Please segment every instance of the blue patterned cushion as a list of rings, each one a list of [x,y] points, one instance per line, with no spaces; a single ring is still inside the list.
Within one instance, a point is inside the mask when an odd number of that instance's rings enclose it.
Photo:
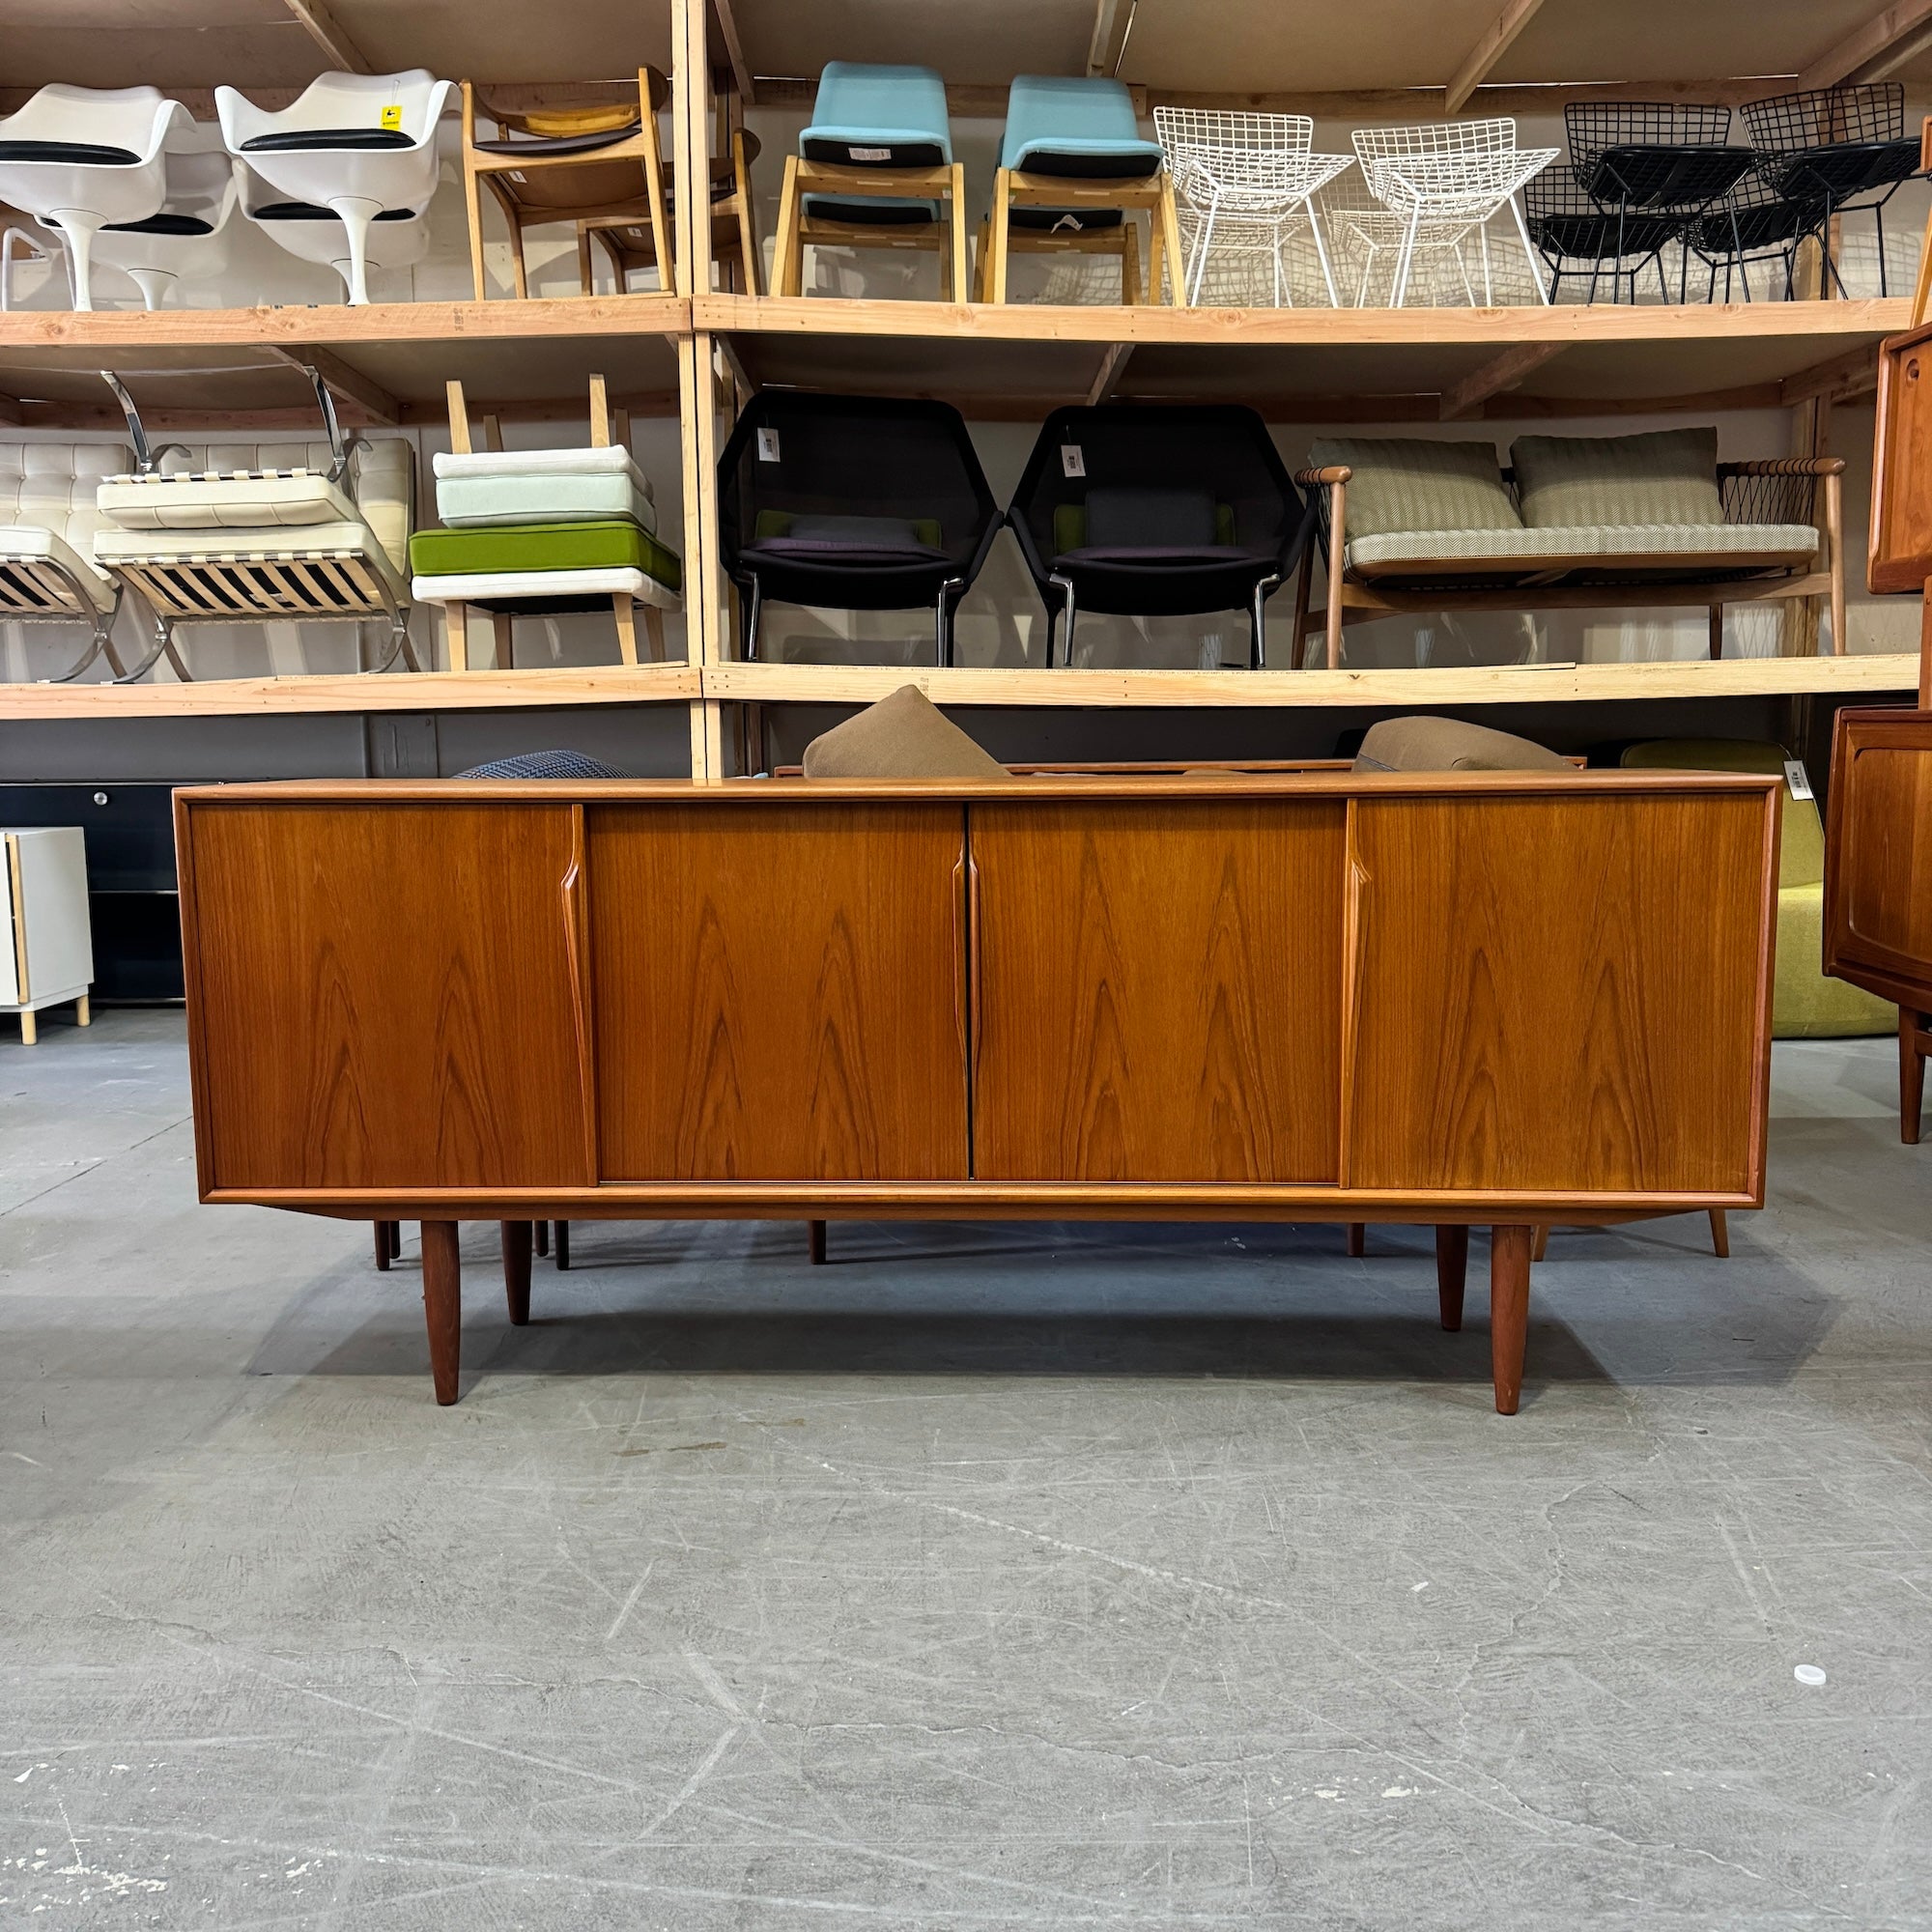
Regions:
[[[555,749],[524,753],[479,765],[454,775],[458,779],[493,780],[497,779],[599,780],[622,778],[626,775],[585,754],[569,750]]]

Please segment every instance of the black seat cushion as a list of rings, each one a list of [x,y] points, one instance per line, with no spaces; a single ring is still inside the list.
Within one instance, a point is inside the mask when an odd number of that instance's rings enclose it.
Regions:
[[[935,223],[934,204],[915,201],[870,202],[843,201],[818,194],[809,194],[806,198],[806,211],[810,217],[860,227],[901,227],[929,226]]]
[[[578,134],[554,136],[534,136],[474,141],[474,148],[479,153],[507,157],[531,157],[563,156],[592,153],[632,138],[639,132],[639,124],[634,121],[628,126]]]
[[[472,767],[453,775],[458,779],[485,780],[494,779],[601,780],[622,778],[626,775],[586,754],[563,748],[517,754]]]
[[[242,153],[265,153],[321,151],[355,151],[407,149],[417,144],[403,130],[375,128],[359,128],[279,130],[254,137],[242,143]]]
[[[814,136],[803,142],[804,158],[846,166],[898,169],[938,167],[946,164],[947,156],[937,141],[854,142]]]
[[[1081,233],[1118,229],[1123,224],[1124,213],[1120,209],[1061,210],[1027,206],[1012,206],[1009,213],[1009,226],[1014,229]]]
[[[88,165],[125,166],[137,164],[141,158],[136,153],[115,146],[89,143],[14,138],[0,140],[0,161],[27,161]]]
[[[164,212],[139,221],[105,224],[103,232],[143,234],[181,237],[195,237],[212,235],[214,231],[213,224],[199,217]]]
[[[281,202],[267,205],[253,212],[257,221],[322,220],[340,220],[334,212],[319,205],[297,202]],[[374,218],[378,221],[394,221],[413,218],[413,212],[406,209],[383,211]]]

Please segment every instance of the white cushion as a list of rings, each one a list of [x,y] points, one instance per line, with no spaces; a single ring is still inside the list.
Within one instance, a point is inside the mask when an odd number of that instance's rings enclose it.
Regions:
[[[634,476],[620,471],[591,474],[554,471],[540,474],[438,477],[436,487],[439,521],[451,528],[476,528],[544,523],[597,521],[627,518],[654,535],[657,527],[655,506]]]
[[[397,571],[384,547],[365,524],[355,521],[296,527],[266,526],[253,530],[152,530],[105,529],[95,541],[96,561],[108,569],[152,562],[179,565],[186,563],[286,562],[305,559],[361,557],[380,574],[399,602],[408,602],[407,580]]]
[[[55,562],[64,568],[79,584],[100,611],[111,610],[114,600],[113,582],[90,560],[75,551],[60,534],[43,526],[18,525],[0,527],[0,568],[11,562]]]
[[[118,475],[100,486],[97,506],[111,525],[129,529],[208,529],[316,525],[355,520],[355,506],[328,477],[298,469],[266,473],[243,471],[222,474]]]
[[[573,447],[514,451],[441,452],[433,457],[433,470],[437,478],[571,474],[597,475],[628,472],[643,495],[650,496],[650,488],[625,447],[614,444],[598,447]]]
[[[417,576],[412,582],[412,594],[418,603],[453,604],[508,599],[627,593],[637,602],[673,611],[682,609],[681,596],[642,571],[630,568],[589,568],[585,569]]]
[[[49,529],[83,558],[90,553],[93,536],[103,524],[95,500],[101,480],[129,468],[132,460],[128,447],[119,442],[84,443],[34,440],[0,444],[0,526]]]

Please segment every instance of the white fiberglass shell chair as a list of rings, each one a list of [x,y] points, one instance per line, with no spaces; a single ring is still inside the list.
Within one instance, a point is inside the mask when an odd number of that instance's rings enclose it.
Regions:
[[[0,197],[62,232],[71,265],[73,307],[92,309],[91,266],[95,237],[104,226],[144,221],[160,212],[169,193],[164,150],[171,133],[191,124],[186,108],[151,87],[97,91],[59,83],[43,87],[14,115],[0,120]]]
[[[221,273],[232,248],[232,222],[238,200],[237,168],[225,152],[174,153],[166,156],[167,195],[159,212],[142,221],[110,224],[101,230],[95,250],[98,260],[127,272],[140,289],[145,309],[158,309],[170,288],[182,280],[208,281]]]
[[[1313,196],[1352,165],[1351,157],[1312,152],[1314,125],[1309,117],[1157,106],[1154,111],[1155,129],[1179,196],[1192,215],[1186,301],[1198,305],[1218,230],[1224,249],[1252,253],[1258,237],[1271,264],[1272,303],[1293,305],[1284,251],[1292,230],[1310,229],[1329,304],[1338,300],[1335,279]]]
[[[0,621],[80,625],[91,634],[85,653],[54,682],[75,679],[104,653],[117,676],[123,668],[110,639],[122,599],[120,585],[93,560],[93,541],[104,523],[96,506],[97,492],[104,479],[128,466],[130,452],[123,445],[33,441],[0,445]]]
[[[1492,302],[1493,276],[1488,224],[1506,205],[1510,210],[1539,300],[1548,304],[1538,258],[1530,242],[1518,194],[1523,185],[1557,158],[1557,149],[1520,150],[1513,118],[1357,128],[1351,137],[1364,178],[1373,196],[1402,223],[1402,232],[1389,306],[1405,306],[1417,251],[1432,249],[1461,252],[1464,240],[1474,240],[1479,246],[1485,306]]]
[[[435,130],[456,88],[419,69],[384,76],[331,72],[320,75],[288,109],[262,110],[232,87],[215,89],[217,113],[226,148],[288,202],[329,210],[345,229],[349,302],[366,304],[371,223],[397,210],[420,216],[434,194],[440,171]],[[256,203],[252,218],[262,219],[262,206]]]
[[[349,230],[329,208],[314,203],[289,200],[253,171],[237,162],[242,214],[287,253],[304,261],[332,268],[342,279],[351,300],[355,301],[356,264],[352,256]],[[367,230],[361,265],[366,301],[367,274],[410,268],[423,260],[430,245],[426,211],[398,208],[381,211]]]

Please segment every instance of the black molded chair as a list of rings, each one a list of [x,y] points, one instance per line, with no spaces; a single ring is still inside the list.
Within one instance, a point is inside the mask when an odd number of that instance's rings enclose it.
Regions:
[[[1887,81],[1797,92],[1748,103],[1741,109],[1754,147],[1759,151],[1759,173],[1770,191],[1818,207],[1817,231],[1828,239],[1833,216],[1863,210],[1873,212],[1878,240],[1881,295],[1888,293],[1882,210],[1900,185],[1921,172],[1920,142],[1905,133],[1904,84]],[[1844,295],[1844,284],[1828,246],[1825,251],[1826,270]]]
[[[1244,609],[1252,620],[1251,668],[1263,665],[1264,604],[1297,563],[1314,530],[1314,504],[1304,501],[1257,412],[1243,406],[1113,405],[1063,408],[1047,417],[1007,515],[1049,615],[1046,662],[1052,665],[1055,617],[1061,617],[1062,659],[1069,665],[1078,610],[1123,615],[1194,615]]]
[[[838,610],[906,610],[928,606],[934,611],[936,662],[952,663],[953,615],[982,565],[1001,521],[960,412],[945,403],[763,390],[744,410],[727,442],[720,464],[720,528],[725,571],[741,591],[740,652],[755,658],[762,605],[769,600]]]

